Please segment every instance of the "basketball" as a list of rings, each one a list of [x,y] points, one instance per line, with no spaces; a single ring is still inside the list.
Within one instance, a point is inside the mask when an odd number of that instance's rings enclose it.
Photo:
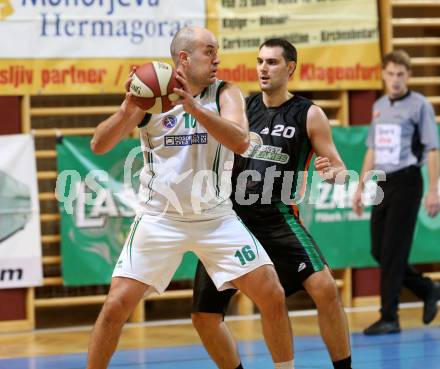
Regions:
[[[168,111],[174,107],[170,103],[179,99],[179,96],[173,92],[173,88],[179,88],[182,86],[176,78],[176,72],[170,64],[162,62],[155,61],[148,62],[138,67],[132,77],[130,88],[135,104],[143,110],[153,114],[159,114]]]

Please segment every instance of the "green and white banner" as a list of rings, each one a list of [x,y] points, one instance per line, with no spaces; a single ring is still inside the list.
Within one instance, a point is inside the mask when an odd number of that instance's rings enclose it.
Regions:
[[[129,231],[134,216],[137,203],[136,193],[139,186],[139,172],[143,164],[142,153],[139,149],[139,139],[126,139],[105,155],[96,155],[90,151],[90,137],[66,137],[57,147],[58,168],[57,197],[60,202],[62,271],[65,286],[105,284],[110,282],[113,269]],[[187,253],[173,280],[192,279],[194,275],[196,262],[195,254]],[[130,183],[124,184],[124,166],[128,153],[133,151],[137,153],[129,172]]]
[[[365,267],[377,265],[370,254],[370,240],[369,221],[371,213],[371,207],[365,207],[363,215],[359,218],[351,209],[352,199],[358,183],[357,175],[354,175],[346,185],[332,185],[324,182],[311,180],[313,176],[313,166],[309,174],[309,183],[313,183],[309,189],[309,196],[300,206],[300,213],[303,223],[313,236],[332,268],[357,267]],[[422,204],[419,213],[413,246],[410,257],[411,262],[416,263],[440,262],[440,214],[431,219],[427,214]],[[333,128],[332,132],[335,143],[347,168],[359,174],[366,150],[365,143],[368,131],[368,125],[346,128]],[[376,186],[374,182],[368,182],[366,186],[366,191],[371,198],[375,195]],[[425,164],[423,171],[425,190],[427,186],[427,170]]]
[[[32,135],[0,135],[0,288],[14,288],[40,286],[43,281],[41,250],[41,237],[39,211],[39,205],[35,157],[34,142]]]
[[[69,137],[57,146],[59,177],[57,183],[57,195],[60,202],[61,222],[61,237],[63,277],[66,285],[84,285],[109,283],[114,265],[127,236],[137,203],[138,175],[143,163],[143,158],[138,139],[125,140],[107,154],[97,156],[91,152],[89,144],[90,139],[82,137]],[[366,148],[365,143],[368,127],[333,128],[333,135],[336,145],[348,169],[353,171],[350,181],[344,185],[332,185],[322,181],[313,170],[309,171],[308,191],[300,204],[300,213],[303,223],[314,237],[332,268],[365,267],[376,265],[370,254],[369,223],[371,208],[366,206],[363,216],[359,217],[351,209],[352,199],[358,183],[358,178]],[[422,206],[420,210],[411,257],[412,262],[419,263],[440,261],[440,248],[438,244],[440,237],[440,215],[430,219]],[[194,254],[187,254],[173,279],[191,279],[194,275],[196,260]],[[373,197],[376,190],[376,184],[370,181],[366,186],[366,197]],[[134,159],[131,165],[126,166],[126,157],[134,150],[138,155],[129,155]],[[124,168],[130,167],[129,173],[124,173]],[[426,167],[423,171],[426,180]]]

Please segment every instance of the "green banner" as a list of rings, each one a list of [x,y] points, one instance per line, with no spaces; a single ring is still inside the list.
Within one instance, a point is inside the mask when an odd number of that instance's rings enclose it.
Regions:
[[[377,266],[370,253],[370,240],[369,221],[371,213],[371,207],[365,207],[363,216],[359,218],[351,210],[352,198],[359,180],[354,175],[346,185],[335,186],[318,180],[313,181],[313,166],[308,179],[309,186],[307,200],[300,204],[300,213],[303,223],[313,236],[332,268],[359,267]],[[411,262],[416,263],[440,262],[440,214],[431,219],[427,214],[422,204],[419,213],[413,246],[410,257]],[[368,131],[368,126],[359,126],[346,128],[336,128],[332,130],[335,143],[348,169],[360,173],[366,149],[365,143]],[[367,184],[367,190],[372,196],[375,192],[376,185],[372,182]],[[427,170],[425,165],[422,170],[426,192],[427,186]]]
[[[90,151],[90,137],[65,137],[57,147],[58,180],[57,185],[57,197],[59,201],[61,218],[61,245],[62,269],[64,284],[68,286],[109,284],[113,269],[129,231],[134,215],[134,211],[137,201],[133,191],[124,184],[124,165],[127,155],[130,151],[139,147],[139,139],[126,139],[105,155],[96,155]],[[175,275],[173,280],[192,279],[195,272],[196,258],[194,254],[188,252]],[[143,164],[142,154],[138,149],[130,173],[138,173]],[[132,187],[136,193],[139,186],[138,175],[130,177]]]
[[[139,186],[137,175],[130,175],[130,188],[123,184],[124,163],[129,152],[139,146],[138,139],[125,140],[114,149],[105,155],[94,155],[90,149],[89,138],[79,137],[64,138],[63,143],[57,145],[59,177],[57,183],[57,195],[60,202],[61,224],[61,248],[63,275],[65,285],[109,284],[112,271],[129,230],[137,200],[135,195]],[[358,183],[357,175],[360,171],[366,149],[365,142],[368,130],[367,125],[347,128],[333,128],[333,137],[337,147],[348,169],[353,170],[353,176],[347,184],[334,186],[318,179],[312,168],[309,172],[308,187],[305,198],[300,204],[300,212],[303,223],[313,236],[332,268],[359,267],[367,267],[376,265],[370,254],[370,242],[369,223],[371,208],[366,206],[362,217],[356,216],[351,209],[352,198]],[[440,262],[440,215],[430,219],[421,205],[410,261],[414,263]],[[196,264],[196,256],[188,252],[173,279],[176,280],[193,278]],[[136,156],[130,173],[137,174],[143,164],[142,152]],[[367,190],[371,195],[375,193],[375,182],[366,184]],[[425,180],[425,191],[427,184],[426,166],[422,169]]]

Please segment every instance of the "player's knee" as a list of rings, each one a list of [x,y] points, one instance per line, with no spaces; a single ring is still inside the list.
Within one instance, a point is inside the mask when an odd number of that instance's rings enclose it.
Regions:
[[[337,286],[335,281],[332,276],[327,276],[321,279],[318,287],[311,294],[316,305],[326,306],[336,304],[334,303],[339,303],[339,294]]]
[[[193,325],[199,333],[202,332],[209,331],[209,332],[213,331],[216,327],[220,325],[222,321],[222,314],[212,313],[193,312],[191,315]]]
[[[323,288],[325,295],[326,299],[330,301],[334,301],[339,299],[339,295],[338,288],[336,284],[336,281],[332,278],[328,278],[325,282]]]
[[[261,310],[284,311],[285,309],[285,295],[284,290],[279,282],[274,285],[266,286],[266,289],[263,291],[261,291],[258,307]]]
[[[100,314],[102,318],[108,323],[118,323],[123,322],[127,319],[131,312],[128,308],[124,303],[123,299],[120,299],[109,296],[105,302],[102,309]]]

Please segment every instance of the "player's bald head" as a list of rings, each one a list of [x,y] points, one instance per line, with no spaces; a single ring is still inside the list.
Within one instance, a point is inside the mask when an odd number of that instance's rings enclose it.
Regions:
[[[198,42],[202,40],[207,37],[215,37],[210,31],[205,28],[194,26],[189,26],[181,29],[177,32],[172,41],[170,46],[170,50],[173,61],[177,66],[179,59],[179,51],[185,51],[191,53],[194,49]]]

